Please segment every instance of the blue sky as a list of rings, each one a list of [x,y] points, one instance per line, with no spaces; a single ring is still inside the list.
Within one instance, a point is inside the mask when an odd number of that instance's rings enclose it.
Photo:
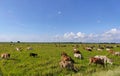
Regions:
[[[0,0],[0,41],[18,41],[16,40],[25,41],[37,41],[41,42],[48,41],[74,41],[93,42],[119,42],[120,40],[120,30],[120,4],[120,0]]]

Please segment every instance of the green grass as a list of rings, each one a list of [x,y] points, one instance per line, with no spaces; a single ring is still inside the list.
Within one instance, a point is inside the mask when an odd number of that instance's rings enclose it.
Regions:
[[[73,57],[73,49],[72,45],[74,44],[60,44],[62,45],[66,45],[66,47],[56,47],[55,44],[46,44],[28,43],[22,43],[18,44],[16,43],[15,45],[11,46],[10,43],[0,43],[0,54],[3,53],[9,53],[11,54],[11,58],[7,60],[8,59],[0,59],[0,76],[66,76],[64,75],[71,76],[99,76],[99,74],[106,73],[106,76],[109,75],[111,69],[112,70],[113,70],[111,75],[114,74],[114,69],[115,71],[115,75],[113,76],[117,76],[120,75],[120,74],[117,70],[117,67],[120,66],[120,60],[119,62],[120,57],[111,55],[108,55],[108,52],[104,50],[103,51],[99,51],[93,50],[93,52],[89,52],[83,49],[83,46],[90,46],[94,45],[94,46],[98,47],[99,44],[77,44],[81,47],[78,48],[82,53],[84,57],[84,60],[80,60]],[[73,71],[65,69],[61,69],[59,66],[60,56],[61,52],[62,52],[64,51],[75,60],[75,66],[78,70],[77,74],[76,72],[75,74]],[[97,65],[91,64],[93,65],[88,66],[89,61],[89,57],[91,57],[95,55],[106,55],[114,60],[114,64],[113,65],[109,65],[105,68],[101,67],[101,65],[95,66]],[[37,53],[38,55],[38,57],[31,57],[30,58],[29,53],[32,53],[30,52]],[[20,52],[15,50],[16,47],[21,47],[24,49]],[[28,51],[25,49],[29,46],[30,46],[34,49]],[[119,51],[120,47],[116,47],[112,50]],[[114,46],[116,44],[107,44],[108,45]],[[106,44],[104,44],[100,44],[102,46]]]

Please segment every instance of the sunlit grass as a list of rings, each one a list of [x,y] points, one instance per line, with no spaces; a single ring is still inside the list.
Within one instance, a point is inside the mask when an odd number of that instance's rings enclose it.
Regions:
[[[79,45],[80,47],[78,48],[82,53],[84,57],[83,61],[73,57],[73,49],[72,45],[74,44],[66,44],[65,43],[66,47],[56,47],[55,44],[32,44],[24,43],[16,44],[12,46],[8,43],[5,44],[0,44],[0,54],[3,53],[9,53],[11,54],[11,58],[7,60],[8,59],[0,59],[0,75],[7,76],[66,76],[64,75],[73,76],[89,76],[94,75],[92,76],[97,76],[97,74],[102,74],[102,72],[108,72],[109,74],[109,70],[115,69],[116,73],[115,71],[116,76],[119,74],[120,76],[120,73],[115,68],[118,66],[120,66],[120,60],[119,62],[120,57],[111,55],[108,55],[108,52],[104,50],[105,51],[99,51],[93,50],[93,52],[89,52],[83,49],[82,45],[80,43]],[[59,66],[60,56],[61,52],[62,52],[64,51],[75,60],[75,66],[78,70],[78,72],[76,73],[70,70],[65,69],[61,69]],[[91,57],[95,55],[106,55],[114,60],[114,64],[113,65],[109,65],[105,68],[101,67],[101,65],[96,66],[96,65],[93,64],[89,66],[88,64],[89,62],[89,57]],[[38,55],[38,56],[34,58],[35,57],[30,57],[29,55],[31,52],[39,54]],[[16,47],[21,47],[24,49],[20,52],[15,50]],[[34,49],[32,50],[27,50],[25,49],[29,46],[30,46]],[[96,47],[99,45],[95,44],[84,44],[88,46],[95,45]],[[120,51],[118,46],[117,48],[113,48],[115,49],[113,50]],[[62,43],[61,45],[63,45]],[[112,73],[114,73],[113,71]]]

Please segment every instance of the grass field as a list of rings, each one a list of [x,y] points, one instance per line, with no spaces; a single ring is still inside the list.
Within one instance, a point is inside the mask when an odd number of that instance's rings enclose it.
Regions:
[[[105,50],[101,51],[94,50],[91,52],[87,51],[83,49],[83,46],[90,46],[95,45],[93,46],[98,47],[99,45],[103,46],[104,45],[108,45],[113,46],[118,45],[120,46],[120,44],[76,44],[80,46],[77,48],[81,51],[85,59],[81,60],[73,57],[73,45],[77,45],[75,44],[61,44],[49,43],[15,43],[14,45],[10,45],[10,43],[0,43],[0,54],[5,53],[10,53],[11,55],[10,59],[4,59],[0,58],[0,76],[120,76],[120,61],[119,62],[120,56],[115,56],[108,54],[109,53]],[[65,51],[63,52],[65,52],[75,60],[75,66],[78,70],[78,72],[76,73],[70,70],[65,69],[61,69],[59,66],[60,57],[61,52]],[[92,65],[88,65],[89,61],[89,57],[95,56],[96,55],[106,55],[114,61],[113,65],[108,64],[106,68],[101,67],[101,65],[97,65],[97,66],[93,64]],[[36,57],[31,57],[28,55],[32,52],[32,53],[36,53],[39,55]],[[22,51],[16,51],[15,47],[22,47]],[[115,47],[114,46],[113,50],[118,51],[120,51],[120,47]],[[29,46],[30,46],[34,49],[32,50],[27,50],[25,49]],[[56,47],[56,45],[60,45],[62,47]],[[117,71],[118,69],[119,71]]]

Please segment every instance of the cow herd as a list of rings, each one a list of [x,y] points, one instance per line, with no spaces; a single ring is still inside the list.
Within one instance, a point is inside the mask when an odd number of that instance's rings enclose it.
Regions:
[[[59,64],[61,68],[65,68],[70,69],[76,72],[77,72],[77,70],[74,65],[75,61],[69,56],[68,57],[67,53],[63,52],[61,54],[61,62],[60,60]],[[89,65],[92,64],[92,63],[97,65],[98,64],[102,65],[104,67],[108,65],[106,64],[111,64],[112,66],[113,62],[112,59],[111,59],[104,55],[96,55],[94,56],[89,58],[89,64],[88,62]],[[78,50],[74,49],[74,57],[82,60],[83,58],[82,53]]]
[[[103,68],[107,67],[107,63],[108,64],[112,65],[113,64],[113,60],[107,57],[107,55],[96,55],[88,58],[89,62],[88,65],[94,64],[98,65],[96,64],[99,64],[103,66]],[[68,68],[74,71],[78,71],[77,70],[74,65],[75,61],[69,56],[68,57],[67,53],[63,52],[61,56],[61,60],[60,63],[59,62],[61,68]],[[111,49],[115,48],[111,46],[102,47],[98,46],[100,47],[95,49],[95,47],[84,47],[84,50],[92,52],[94,50],[102,51],[106,49],[107,52],[108,50],[108,54],[110,54],[111,56],[111,54],[115,56],[120,56],[120,52],[118,52],[111,50]],[[76,59],[77,58],[81,60],[85,58],[84,57],[81,52],[82,51],[77,50],[77,48],[74,48],[73,51],[73,55]]]
[[[8,53],[2,53],[1,56],[2,59],[10,59],[10,54]],[[32,57],[37,57],[39,55],[36,53],[29,53],[29,56]],[[14,48],[17,49],[15,50],[21,52],[23,49],[24,48],[18,47]],[[33,48],[31,47],[27,47],[26,50],[33,50]]]
[[[73,72],[77,72],[79,70],[75,67],[74,63],[75,65],[75,60],[71,57],[65,52],[62,52],[61,54],[61,58],[59,64],[61,68],[65,68],[75,71]],[[105,55],[94,55],[96,56],[89,57],[88,60],[89,60],[88,65],[94,64],[98,65],[97,64],[103,65],[101,66],[105,67],[107,66],[107,64],[111,64],[112,65],[113,64],[113,60],[109,58]],[[120,56],[120,52],[117,52],[110,49],[114,48],[109,46],[103,47],[99,46],[99,48],[95,48],[94,46],[92,47],[90,47],[86,46],[88,47],[84,47],[83,46],[84,50],[91,52],[96,49],[96,50],[101,51],[104,49],[106,49],[107,52],[108,50],[108,54],[111,54],[116,56]],[[84,58],[84,57],[81,51],[77,49],[80,47],[78,46],[76,47],[74,47],[72,52],[74,57],[78,59],[83,60]],[[10,54],[8,53],[2,53],[1,56],[2,59],[9,59],[10,58]],[[36,57],[39,55],[36,53],[32,53],[34,52],[28,54],[30,55],[28,56],[32,57]],[[14,48],[17,50],[15,51],[22,51],[22,48],[21,47],[17,48],[19,47]],[[31,47],[27,47],[26,50],[33,50],[33,48]],[[66,47],[66,45],[62,46],[60,47]],[[56,46],[57,48],[57,45]]]

